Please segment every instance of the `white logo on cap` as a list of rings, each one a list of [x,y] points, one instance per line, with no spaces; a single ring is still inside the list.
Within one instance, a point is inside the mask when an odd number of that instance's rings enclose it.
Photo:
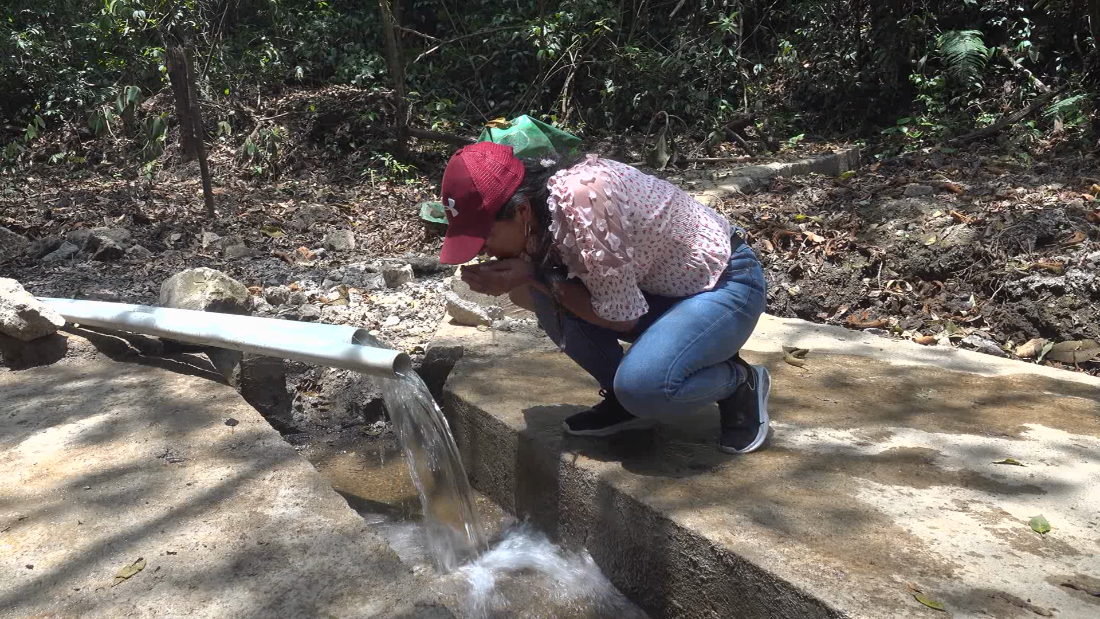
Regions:
[[[447,203],[444,207],[447,212],[449,213],[452,218],[458,216],[458,212],[455,206],[455,202],[453,198],[448,198]]]

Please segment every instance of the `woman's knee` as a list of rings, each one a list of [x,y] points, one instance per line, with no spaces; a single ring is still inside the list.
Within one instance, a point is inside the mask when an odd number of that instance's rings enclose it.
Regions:
[[[615,374],[614,385],[615,396],[623,407],[632,414],[639,417],[648,417],[666,414],[673,403],[668,397],[665,382],[665,372],[630,364],[625,359]]]

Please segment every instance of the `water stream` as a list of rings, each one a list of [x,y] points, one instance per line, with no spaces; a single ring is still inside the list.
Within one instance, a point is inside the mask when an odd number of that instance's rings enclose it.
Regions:
[[[436,586],[458,616],[467,619],[596,619],[600,618],[645,619],[645,614],[632,605],[605,577],[588,553],[565,551],[536,530],[507,517],[495,505],[472,491],[447,421],[419,376],[414,373],[397,379],[379,381],[398,443],[357,439],[329,447],[326,454],[307,454],[353,507],[373,524],[398,554],[413,570],[430,569],[437,573]]]

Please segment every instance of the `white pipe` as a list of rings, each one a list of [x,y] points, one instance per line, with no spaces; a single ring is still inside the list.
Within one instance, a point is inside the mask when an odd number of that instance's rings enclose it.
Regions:
[[[41,298],[42,302],[56,311],[70,323],[145,334],[198,344],[287,359],[388,377],[410,372],[413,367],[407,354],[384,348],[364,328],[244,316],[220,313],[84,300]]]

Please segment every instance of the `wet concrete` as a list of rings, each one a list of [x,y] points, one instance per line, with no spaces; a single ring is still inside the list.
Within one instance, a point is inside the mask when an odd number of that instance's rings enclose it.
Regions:
[[[474,486],[519,515],[527,515],[568,544],[587,547],[614,583],[655,617],[906,617],[935,612],[916,601],[909,586],[942,603],[954,617],[1100,617],[1100,599],[1087,593],[1100,568],[1100,380],[962,351],[926,348],[802,322],[766,318],[744,356],[773,370],[773,435],[766,451],[737,458],[716,450],[717,410],[663,422],[657,429],[600,440],[564,437],[560,421],[597,400],[597,385],[536,333],[487,334],[442,323],[435,344],[464,346],[465,354],[446,385],[446,406]],[[797,368],[781,361],[781,344],[811,348],[806,368]],[[1051,521],[1052,532],[1042,537],[1027,525],[1039,513]],[[1025,465],[994,464],[1009,457]]]

